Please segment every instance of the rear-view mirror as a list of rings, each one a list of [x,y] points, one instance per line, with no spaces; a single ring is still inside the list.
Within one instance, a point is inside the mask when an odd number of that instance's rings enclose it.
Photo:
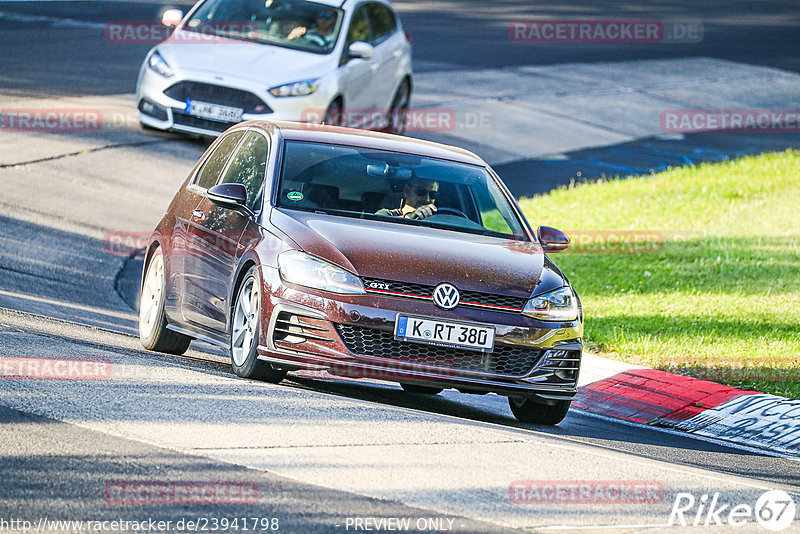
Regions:
[[[374,54],[374,50],[373,46],[365,42],[358,41],[351,44],[348,49],[348,57],[352,59],[367,59],[372,58]]]
[[[246,208],[247,194],[245,186],[237,183],[227,183],[225,184],[219,184],[212,187],[207,191],[207,196],[213,203],[225,208],[234,209]]]
[[[537,230],[537,237],[545,252],[559,252],[568,248],[570,241],[569,237],[561,230],[547,226],[540,226]]]
[[[161,22],[165,26],[172,27],[176,26],[180,23],[184,15],[182,10],[176,9],[168,9],[163,13]]]

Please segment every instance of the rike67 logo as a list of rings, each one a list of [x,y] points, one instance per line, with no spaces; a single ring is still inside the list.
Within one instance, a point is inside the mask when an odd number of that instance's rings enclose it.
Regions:
[[[795,519],[796,507],[793,498],[786,492],[777,489],[763,493],[756,501],[754,506],[748,503],[734,503],[724,502],[719,491],[712,495],[704,494],[698,498],[690,493],[677,493],[668,522],[668,526],[696,527],[721,526],[739,528],[755,521],[764,528],[771,531],[781,531],[787,529]]]

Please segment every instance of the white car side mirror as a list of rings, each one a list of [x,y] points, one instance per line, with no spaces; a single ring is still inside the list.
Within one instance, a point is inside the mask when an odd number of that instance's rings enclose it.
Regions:
[[[351,44],[348,49],[348,57],[352,59],[354,58],[359,59],[368,59],[374,57],[374,50],[373,46],[365,42],[358,41]]]
[[[171,27],[176,26],[180,23],[184,15],[182,10],[176,9],[168,9],[163,13],[161,22],[164,26]]]

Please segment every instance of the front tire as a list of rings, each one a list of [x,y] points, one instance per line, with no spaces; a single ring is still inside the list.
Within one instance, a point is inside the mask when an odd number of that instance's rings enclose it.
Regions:
[[[402,136],[405,132],[407,127],[407,120],[411,94],[411,88],[408,80],[404,80],[401,84],[396,93],[389,111],[388,123],[388,132]]]
[[[141,342],[146,349],[161,352],[179,355],[185,353],[192,339],[182,334],[167,329],[167,324],[165,312],[165,264],[163,254],[160,247],[154,250],[147,265],[147,269],[143,272],[143,279],[140,297],[139,314],[139,331]]]
[[[238,290],[233,310],[233,317],[229,347],[233,371],[237,376],[274,383],[280,382],[286,375],[287,371],[274,369],[271,364],[258,359],[257,349],[261,333],[261,283],[258,270],[254,265],[248,271]]]
[[[522,398],[508,397],[510,409],[519,422],[546,425],[556,425],[562,421],[565,417],[571,404],[571,400],[557,400],[554,404],[550,405],[535,401],[529,398],[520,399]]]
[[[323,124],[334,126],[345,126],[343,106],[341,100],[337,97],[329,106],[323,119]]]

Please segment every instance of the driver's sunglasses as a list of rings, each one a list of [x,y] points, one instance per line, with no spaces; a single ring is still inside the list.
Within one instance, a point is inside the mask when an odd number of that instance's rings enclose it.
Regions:
[[[415,190],[416,194],[421,197],[427,196],[433,200],[436,200],[438,196],[438,190],[433,190],[427,189],[423,187],[417,187]]]
[[[327,12],[321,12],[317,14],[317,18],[328,19],[332,19],[334,18],[334,14]]]

